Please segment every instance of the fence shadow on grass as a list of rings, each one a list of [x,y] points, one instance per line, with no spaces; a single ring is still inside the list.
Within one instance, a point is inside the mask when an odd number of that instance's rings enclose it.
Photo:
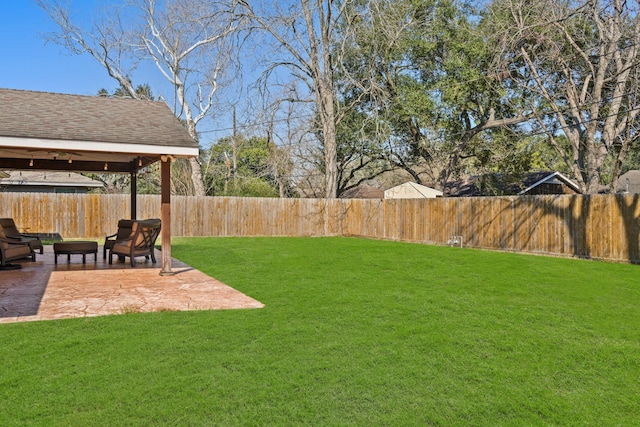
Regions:
[[[555,217],[563,223],[566,228],[571,243],[573,256],[584,258],[591,258],[592,254],[592,248],[590,247],[587,232],[587,228],[591,212],[591,197],[587,196],[554,196],[548,202],[546,198],[541,205],[543,215]],[[568,203],[562,203],[568,201]]]

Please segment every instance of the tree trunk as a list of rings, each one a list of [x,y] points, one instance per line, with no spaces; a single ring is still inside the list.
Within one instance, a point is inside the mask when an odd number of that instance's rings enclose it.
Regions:
[[[189,158],[189,162],[191,170],[191,177],[193,188],[194,196],[206,196],[201,166],[198,158],[197,157],[193,158]],[[194,140],[198,142],[196,127],[196,123],[190,117],[188,113],[187,126],[189,133]]]
[[[191,167],[191,174],[194,192],[194,196],[206,196],[206,192],[204,186],[200,163],[198,159],[194,157],[188,159]]]
[[[325,109],[323,122],[324,142],[325,172],[325,198],[336,198],[338,182],[336,137],[336,132],[335,117],[332,97],[325,96]]]

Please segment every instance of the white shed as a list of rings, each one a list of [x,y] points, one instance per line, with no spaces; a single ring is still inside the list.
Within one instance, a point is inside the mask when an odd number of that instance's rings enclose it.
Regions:
[[[384,191],[384,199],[407,199],[430,198],[434,198],[443,196],[443,192],[435,189],[412,182],[407,182]]]

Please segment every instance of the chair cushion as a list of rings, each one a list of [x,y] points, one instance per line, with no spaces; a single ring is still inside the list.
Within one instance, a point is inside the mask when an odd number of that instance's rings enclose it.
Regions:
[[[132,234],[133,230],[133,224],[136,222],[133,220],[119,220],[118,223],[118,229],[117,233],[116,240],[120,240],[124,239],[128,237]]]
[[[115,253],[129,253],[130,251],[131,244],[131,240],[127,240],[125,241],[117,241],[113,244],[112,251]]]
[[[13,259],[17,259],[17,257],[30,257],[32,253],[30,247],[27,245],[9,245],[10,247],[4,250],[5,255],[7,259],[11,260]]]
[[[11,218],[0,218],[0,226],[4,235],[3,237],[10,237],[19,238],[21,237],[20,233],[15,224],[14,220]]]

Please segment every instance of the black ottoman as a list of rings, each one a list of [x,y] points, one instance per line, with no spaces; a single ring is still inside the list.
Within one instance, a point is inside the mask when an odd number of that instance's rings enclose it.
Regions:
[[[55,257],[55,264],[57,264],[57,258],[59,254],[66,254],[68,264],[70,261],[70,256],[73,254],[81,254],[83,257],[83,264],[86,264],[86,254],[94,254],[94,263],[96,259],[98,248],[97,242],[91,241],[70,241],[68,242],[55,242],[53,245]]]

